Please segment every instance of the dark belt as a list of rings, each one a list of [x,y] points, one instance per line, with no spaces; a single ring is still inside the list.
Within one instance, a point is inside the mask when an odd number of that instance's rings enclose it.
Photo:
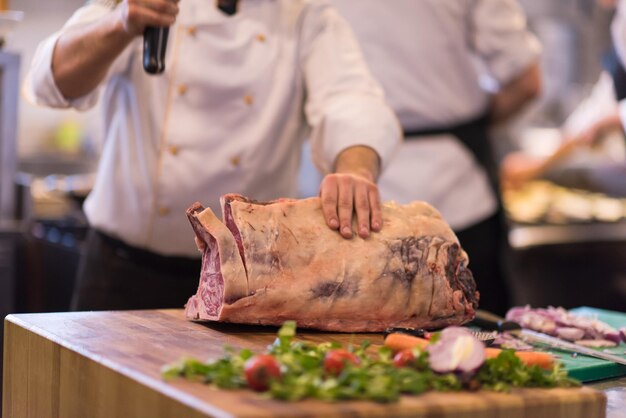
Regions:
[[[406,140],[418,139],[421,137],[439,135],[453,135],[458,137],[465,136],[470,133],[478,133],[486,135],[489,122],[489,118],[487,113],[463,122],[449,126],[416,129],[412,130],[405,130],[404,135]]]
[[[118,257],[139,265],[150,269],[174,273],[178,272],[182,274],[196,272],[199,274],[201,263],[200,257],[196,259],[192,258],[173,256],[164,256],[148,250],[132,246],[118,239],[112,237],[98,230],[93,230],[94,233],[101,242],[103,246],[105,246],[109,249]]]

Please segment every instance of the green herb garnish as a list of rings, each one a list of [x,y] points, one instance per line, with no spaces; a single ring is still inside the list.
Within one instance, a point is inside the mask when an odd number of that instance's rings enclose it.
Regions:
[[[457,391],[466,388],[475,389],[481,387],[488,390],[505,391],[515,387],[578,387],[580,383],[568,377],[565,371],[558,365],[547,372],[536,366],[525,366],[512,350],[503,350],[497,358],[487,359],[475,375],[437,374],[429,368],[428,355],[426,351],[413,350],[414,359],[405,367],[394,367],[393,354],[389,348],[383,346],[376,351],[369,349],[370,343],[365,341],[355,348],[351,343],[347,350],[359,359],[358,365],[346,361],[339,375],[328,374],[324,367],[324,360],[329,351],[340,349],[342,345],[332,342],[316,344],[296,340],[296,322],[288,321],[279,329],[277,339],[268,347],[267,352],[277,360],[281,369],[280,379],[272,379],[264,395],[278,400],[293,401],[309,398],[331,401],[353,399],[370,400],[378,402],[392,402],[398,400],[401,394],[419,394],[429,390],[442,391]],[[246,348],[237,353],[229,348],[222,358],[204,363],[193,359],[185,359],[163,368],[163,377],[169,379],[179,376],[204,382],[225,389],[246,388],[247,384],[244,371],[246,362],[255,355]]]

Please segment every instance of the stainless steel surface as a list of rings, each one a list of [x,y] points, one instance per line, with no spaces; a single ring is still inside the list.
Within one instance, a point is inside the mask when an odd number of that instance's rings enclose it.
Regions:
[[[586,347],[557,338],[548,335],[525,329],[508,332],[528,342],[545,344],[551,347],[561,350],[572,352],[602,359],[620,364],[626,365],[626,358],[621,357]]]
[[[75,156],[67,156],[57,153],[40,153],[27,156],[20,159],[17,168],[18,172],[37,177],[45,177],[51,175],[70,175],[87,174],[95,172],[97,167],[97,157],[81,155]]]
[[[571,243],[598,242],[622,242],[626,241],[626,222],[621,222],[617,223],[606,223],[554,225],[521,226],[519,225],[511,227],[508,234],[510,245],[515,249],[521,249],[538,246]]]

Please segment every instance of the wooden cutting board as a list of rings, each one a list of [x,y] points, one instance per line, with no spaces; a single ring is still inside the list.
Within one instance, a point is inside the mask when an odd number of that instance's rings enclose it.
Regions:
[[[592,418],[605,416],[606,399],[603,394],[589,388],[571,389],[534,389],[516,390],[507,394],[482,391],[471,393],[428,393],[418,396],[405,396],[397,403],[349,402],[325,403],[318,401],[287,403],[265,399],[249,391],[222,391],[199,383],[180,380],[165,383],[160,376],[160,367],[187,355],[203,359],[221,356],[223,344],[261,350],[274,339],[276,329],[213,324],[205,325],[186,321],[181,310],[157,311],[93,312],[10,315],[5,320],[3,411],[4,418],[41,417],[82,418],[89,417],[115,418],[154,417],[261,417],[265,416],[336,417],[345,416],[469,418]],[[357,343],[366,338],[375,343],[383,343],[381,334],[361,334],[357,335],[302,332],[298,337],[315,342],[333,340],[343,343]]]

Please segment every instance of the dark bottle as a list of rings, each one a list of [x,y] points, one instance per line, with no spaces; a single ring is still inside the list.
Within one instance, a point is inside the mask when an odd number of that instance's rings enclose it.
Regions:
[[[153,74],[161,74],[165,69],[165,55],[169,31],[169,27],[147,27],[144,32],[143,61],[144,70],[148,73]]]

